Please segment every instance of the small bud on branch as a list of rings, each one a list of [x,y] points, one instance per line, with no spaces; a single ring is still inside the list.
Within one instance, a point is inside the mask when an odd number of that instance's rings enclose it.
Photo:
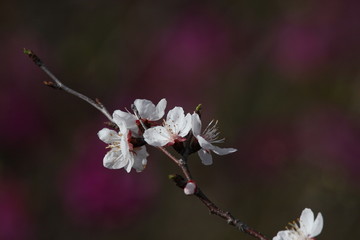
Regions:
[[[197,188],[197,187],[194,181],[188,181],[184,188],[184,191],[185,195],[192,195],[196,192]]]

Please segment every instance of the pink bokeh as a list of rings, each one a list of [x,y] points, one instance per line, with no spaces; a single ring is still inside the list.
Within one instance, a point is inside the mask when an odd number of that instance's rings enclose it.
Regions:
[[[27,196],[24,185],[19,182],[19,180],[10,179],[10,178],[1,177],[0,180],[0,240],[19,240],[32,239],[34,232],[33,226],[33,222],[30,216],[29,212],[27,208]]]
[[[165,97],[176,105],[180,104],[185,108],[189,107],[193,108],[198,102],[205,98],[206,94],[216,85],[216,75],[223,70],[233,57],[232,49],[231,32],[230,26],[226,22],[224,18],[214,13],[197,11],[193,10],[180,14],[176,20],[168,25],[159,32],[155,40],[149,47],[155,53],[149,61],[149,65],[145,69],[140,81],[142,86],[135,91],[138,95],[146,98],[159,97]]]
[[[287,22],[279,27],[274,55],[275,60],[274,62],[276,69],[286,76],[301,76],[319,70],[326,62],[330,54],[329,41],[329,33],[320,28],[315,26],[311,23],[307,24],[305,23]]]
[[[82,140],[81,147],[74,156],[69,166],[67,166],[60,179],[61,189],[61,195],[63,199],[65,211],[73,221],[74,224],[91,227],[108,228],[119,228],[127,226],[145,214],[154,203],[158,189],[158,184],[156,176],[154,174],[154,168],[148,168],[139,174],[133,171],[129,174],[123,169],[115,170],[106,169],[101,162],[106,152],[106,145],[97,138],[96,133],[99,129],[92,128],[90,132],[93,134],[83,133],[88,137]]]
[[[2,111],[0,120],[1,142],[4,145],[10,147],[17,147],[20,141],[25,146],[36,142],[44,133],[44,120],[41,116],[42,111],[39,104],[40,98],[36,99],[35,96],[39,96],[41,84],[41,71],[28,58],[23,52],[22,47],[27,46],[36,48],[39,44],[32,38],[27,37],[18,34],[14,34],[8,38],[0,40],[1,45],[5,55],[8,56],[7,61],[0,65],[0,70],[2,77],[6,81],[2,81],[0,91],[0,107]]]
[[[284,16],[280,20],[274,31],[275,36],[274,48],[272,52],[272,64],[276,71],[288,79],[305,81],[313,79],[312,76],[317,76],[325,71],[334,70],[334,67],[341,65],[346,62],[350,64],[349,60],[354,60],[354,58],[359,51],[358,43],[360,39],[359,34],[354,35],[360,28],[358,23],[360,19],[358,12],[359,3],[351,0],[344,1],[334,0],[329,1],[318,1],[309,8],[298,9],[289,12]]]
[[[281,169],[286,162],[294,159],[297,153],[297,147],[295,143],[294,129],[292,128],[291,124],[283,122],[272,122],[270,121],[266,123],[258,123],[249,128],[245,132],[241,133],[242,138],[239,144],[238,143],[240,159],[244,159],[240,164],[248,166],[248,169],[252,169],[264,173],[268,176],[277,172],[275,171]]]
[[[342,110],[332,107],[323,107],[315,107],[297,119],[296,133],[301,154],[306,158],[314,160],[318,164],[324,164],[324,166],[337,166],[342,168],[345,167],[349,173],[358,177],[358,173],[360,172],[360,147],[360,127],[356,120]]]

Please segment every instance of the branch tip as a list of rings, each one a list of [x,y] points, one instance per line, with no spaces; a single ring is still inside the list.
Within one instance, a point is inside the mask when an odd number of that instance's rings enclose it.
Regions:
[[[42,67],[44,64],[43,63],[37,55],[31,50],[24,48],[23,49],[23,53],[29,56],[37,66]]]
[[[32,51],[28,49],[24,48],[23,49],[23,53],[27,55],[33,54],[32,53]]]

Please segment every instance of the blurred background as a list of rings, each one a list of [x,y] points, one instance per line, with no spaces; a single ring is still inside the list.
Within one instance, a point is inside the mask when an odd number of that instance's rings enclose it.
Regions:
[[[360,2],[352,0],[284,1],[146,1],[109,1],[79,0],[73,1],[15,0],[0,2],[1,35],[0,144],[0,240],[47,239],[200,239],[254,239],[229,226],[221,219],[210,215],[205,207],[194,197],[187,197],[167,178],[168,174],[181,173],[172,162],[155,149],[149,148],[148,168],[141,173],[105,169],[101,163],[107,147],[96,135],[107,119],[98,111],[77,98],[41,85],[49,78],[22,53],[23,47],[32,49],[65,84],[93,98],[98,97],[110,111],[128,108],[136,98],[145,98],[157,103],[162,97],[168,100],[168,110],[175,106],[182,106],[191,113],[199,102],[203,104],[203,123],[218,118],[221,131],[227,142],[220,146],[237,148],[238,152],[225,156],[214,156],[213,166],[203,166],[195,154],[189,161],[196,181],[214,202],[246,223],[271,238],[289,222],[295,220],[306,206],[323,214],[325,222],[323,233],[316,239],[360,239],[360,203]]]

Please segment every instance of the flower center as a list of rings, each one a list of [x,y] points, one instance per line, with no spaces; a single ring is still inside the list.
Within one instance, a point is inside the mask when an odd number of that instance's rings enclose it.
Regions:
[[[112,149],[114,151],[119,151],[121,150],[120,143],[121,145],[120,139],[115,141],[114,141],[105,148],[110,149],[108,148]],[[124,135],[120,133],[117,133],[116,139],[117,138],[119,137],[120,138]],[[110,135],[113,137],[114,137],[114,134],[111,133]]]
[[[115,151],[120,151],[121,150],[120,146],[120,142],[118,141],[114,141],[113,143],[108,145],[106,148],[110,148],[114,150]]]
[[[292,227],[288,230],[292,231],[289,233],[291,234],[290,236],[292,240],[314,240],[314,238],[311,238],[304,233],[304,232],[294,220],[291,224],[290,222],[289,225]]]
[[[167,121],[163,120],[163,125],[165,128],[169,133],[172,137],[176,138],[177,127],[178,127],[173,120],[167,120],[172,123],[170,125]]]

